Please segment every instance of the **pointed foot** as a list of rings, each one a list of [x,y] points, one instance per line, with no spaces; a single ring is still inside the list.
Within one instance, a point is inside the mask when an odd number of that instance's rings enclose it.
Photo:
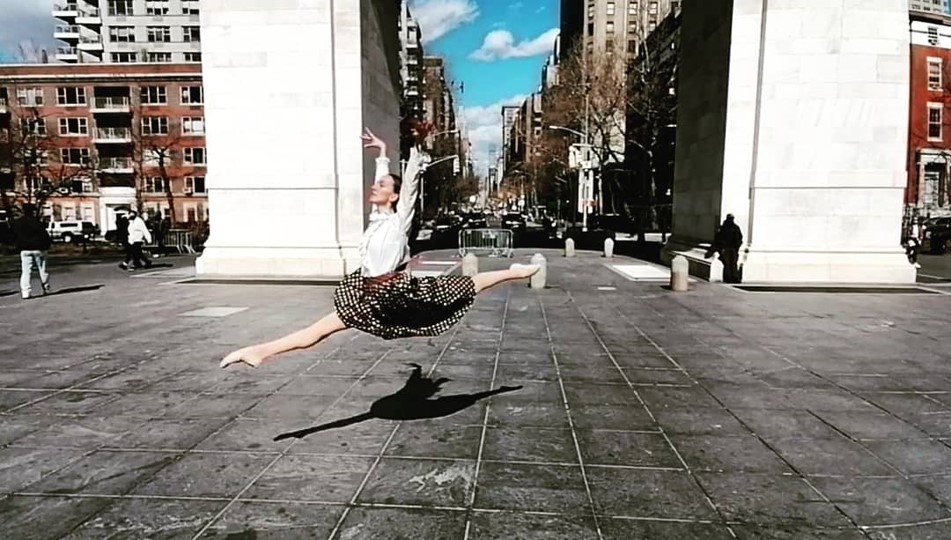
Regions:
[[[528,264],[519,264],[518,263],[510,265],[510,270],[516,273],[519,278],[529,278],[540,270],[540,268],[538,265]]]

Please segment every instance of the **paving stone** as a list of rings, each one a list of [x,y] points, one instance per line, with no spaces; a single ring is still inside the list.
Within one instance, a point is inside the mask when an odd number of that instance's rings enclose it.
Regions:
[[[628,431],[659,431],[659,427],[643,407],[638,406],[630,407],[621,407],[606,405],[584,405],[571,408],[571,417],[575,427],[581,429],[623,430]]]
[[[0,500],[0,538],[12,538],[27,540],[55,538],[65,537],[70,531],[113,502],[113,499],[94,498],[32,497],[12,496]]]
[[[252,538],[256,540],[277,540],[290,537],[299,538],[328,538],[336,523],[344,511],[344,507],[335,505],[297,504],[289,502],[260,502],[240,501],[228,507],[224,514],[209,527],[200,538],[207,539],[230,539]]]
[[[143,421],[139,417],[134,419],[143,422],[118,438],[106,442],[105,446],[109,448],[136,449],[185,450],[193,447],[229,422],[227,418],[166,418]]]
[[[696,408],[690,408],[671,407],[651,411],[655,417],[658,425],[666,432],[671,434],[716,435],[720,436],[743,435],[747,434],[751,431],[738,421],[736,417],[725,409],[704,407]]]
[[[516,426],[558,428],[569,428],[568,416],[563,404],[554,402],[548,403],[534,403],[503,401],[492,405],[489,410],[489,424],[493,426]]]
[[[591,514],[591,508],[588,500],[580,467],[570,466],[500,463],[483,463],[480,472],[474,507],[485,509],[519,510],[541,512],[553,512],[575,516],[586,516]]]
[[[450,507],[460,507],[466,504],[467,496],[475,478],[475,461],[429,460],[422,460],[398,458],[383,458],[371,473],[364,489],[357,502]]]
[[[777,474],[792,473],[791,469],[780,458],[776,453],[754,436],[750,435],[729,436],[687,435],[671,434],[670,439],[690,469],[697,471],[736,472],[769,472]]]
[[[189,453],[158,472],[134,491],[135,495],[153,495],[173,497],[233,497],[239,492],[274,459],[273,456],[249,454],[225,453],[205,454]]]
[[[577,430],[578,442],[585,464],[598,465],[612,465],[640,467],[683,468],[682,464],[662,434],[619,431],[589,430]]]
[[[860,526],[895,525],[917,523],[934,520],[950,518],[947,506],[943,506],[926,492],[916,488],[914,484],[900,478],[816,478],[808,480],[833,503]]]
[[[573,517],[529,514],[508,512],[475,512],[472,518],[470,532],[472,538],[492,540],[510,540],[516,533],[519,539],[534,540],[561,538],[583,540],[594,540],[599,538],[592,517]]]
[[[663,518],[692,521],[697,520],[717,520],[716,513],[707,501],[705,495],[687,473],[682,471],[593,467],[587,467],[586,472],[596,510],[600,514],[636,518]]]
[[[416,423],[406,423],[399,429],[387,448],[385,455],[390,456],[434,458],[477,459],[482,431],[482,426],[465,426],[438,424],[421,425]]]
[[[713,523],[697,523],[631,519],[601,518],[600,524],[604,540],[628,540],[636,538],[678,538],[696,540],[728,540],[733,538],[726,526]]]
[[[0,452],[0,492],[5,494],[22,490],[59,470],[82,458],[86,452],[80,449],[32,448],[2,448]]]
[[[518,426],[519,427],[489,428],[486,431],[482,458],[486,460],[503,461],[518,461],[568,463],[578,463],[578,457],[570,429],[561,429],[541,428]]]
[[[95,540],[106,538],[117,540],[135,540],[145,538],[160,540],[168,540],[193,536],[226,505],[225,501],[143,499],[135,498],[115,501],[76,530],[70,533],[69,539]]]
[[[814,438],[788,437],[769,441],[773,448],[801,473],[810,476],[892,476],[897,473],[856,443],[842,437],[828,439]]]
[[[179,454],[174,453],[102,450],[83,457],[64,468],[27,487],[28,491],[37,493],[115,495],[124,494],[134,487],[146,481],[160,470],[174,462]]]
[[[903,473],[913,475],[928,474],[951,473],[951,448],[940,442],[928,440],[902,440],[900,441],[868,441],[862,443],[865,447]]]
[[[357,538],[370,540],[462,538],[465,534],[465,513],[459,512],[435,511],[420,509],[354,508],[347,516],[340,530],[340,538]]]
[[[242,497],[248,499],[288,500],[301,502],[346,503],[350,501],[374,462],[372,458],[362,457],[291,455],[282,457],[259,478]]]

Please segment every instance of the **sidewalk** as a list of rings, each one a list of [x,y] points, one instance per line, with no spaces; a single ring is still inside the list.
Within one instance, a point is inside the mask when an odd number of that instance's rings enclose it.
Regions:
[[[485,292],[462,323],[443,336],[386,342],[351,330],[257,369],[218,370],[217,361],[236,346],[271,338],[310,323],[331,309],[333,287],[178,283],[190,273],[187,266],[129,275],[110,265],[80,267],[65,280],[104,285],[99,290],[21,301],[15,295],[0,299],[0,538],[567,538],[946,538],[951,524],[951,297],[944,294],[824,294],[746,292],[718,284],[692,283],[690,293],[671,294],[656,281],[633,281],[604,264],[639,265],[637,260],[583,253],[571,260],[549,250],[549,288],[538,292],[516,283]],[[435,377],[450,377],[436,397],[522,386],[440,418],[401,421],[376,418],[274,443],[277,434],[362,414],[376,400],[400,390],[412,371],[413,362]],[[451,252],[434,252],[413,269],[451,269]],[[482,269],[501,267],[512,261],[480,259]],[[525,262],[533,252],[519,252],[515,260]],[[16,288],[14,277],[0,288]]]

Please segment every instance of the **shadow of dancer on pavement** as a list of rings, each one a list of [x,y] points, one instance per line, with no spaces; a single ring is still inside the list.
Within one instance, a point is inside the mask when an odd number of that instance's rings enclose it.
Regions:
[[[368,412],[359,415],[296,431],[284,433],[275,437],[274,441],[292,438],[300,439],[313,433],[347,426],[371,419],[402,420],[412,420],[442,417],[456,413],[474,404],[480,400],[498,394],[520,390],[522,386],[509,387],[503,386],[497,389],[471,394],[458,394],[431,399],[449,379],[443,378],[435,380],[421,376],[421,365],[410,363],[415,368],[409,378],[401,389],[395,393],[381,398],[373,402]]]

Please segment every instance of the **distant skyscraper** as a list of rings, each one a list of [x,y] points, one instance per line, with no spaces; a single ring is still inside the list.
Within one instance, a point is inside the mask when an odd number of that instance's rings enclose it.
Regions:
[[[59,0],[51,11],[58,22],[53,36],[64,43],[56,50],[55,59],[66,63],[176,63],[201,62],[199,0]]]

